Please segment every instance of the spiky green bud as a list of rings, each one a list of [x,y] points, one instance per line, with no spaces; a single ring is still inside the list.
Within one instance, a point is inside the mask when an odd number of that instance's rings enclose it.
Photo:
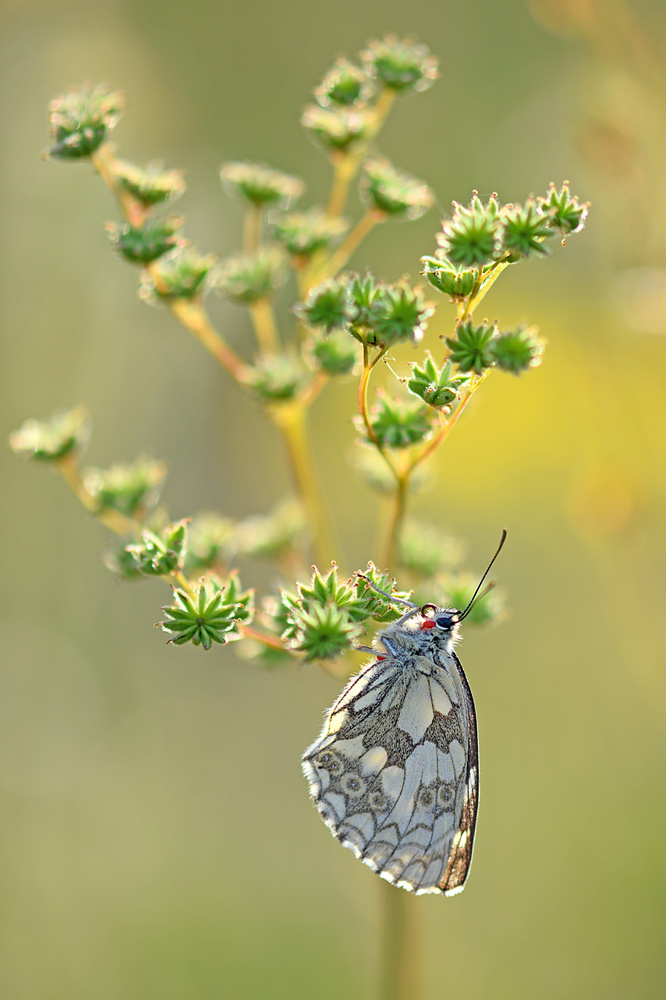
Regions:
[[[171,216],[165,219],[147,221],[141,226],[134,226],[128,223],[121,225],[109,223],[105,226],[114,249],[128,262],[143,266],[157,259],[182,244],[179,231],[185,220],[180,216]]]
[[[418,286],[412,288],[404,278],[395,284],[384,286],[372,312],[371,324],[367,334],[367,343],[387,346],[402,342],[410,341],[415,345],[422,339],[427,325],[427,321],[434,311],[433,305],[425,300],[423,289]]]
[[[354,318],[355,314],[350,286],[346,277],[340,277],[336,279],[329,279],[311,289],[305,300],[294,307],[296,314],[310,326],[320,328],[327,332],[344,327]]]
[[[187,520],[167,525],[160,533],[147,529],[142,529],[140,541],[126,545],[124,554],[117,553],[107,560],[107,565],[113,572],[119,572],[119,566],[125,570],[121,575],[128,576],[132,558],[139,574],[147,576],[165,576],[181,569],[182,565],[187,534]]]
[[[333,110],[324,108],[317,105],[311,105],[305,108],[301,118],[301,123],[314,141],[331,153],[345,153],[363,138],[366,128],[366,119],[364,114],[358,110],[339,107]]]
[[[81,452],[87,443],[90,433],[90,424],[87,408],[80,406],[69,411],[55,415],[46,421],[26,420],[19,429],[9,435],[9,444],[14,452],[24,457],[41,461],[57,461],[76,452]]]
[[[429,88],[438,76],[438,62],[425,45],[421,45],[408,38],[401,40],[392,34],[381,40],[372,40],[361,54],[362,61],[368,75],[375,78],[385,86],[398,92],[415,91],[423,91]]]
[[[157,503],[162,485],[167,473],[167,467],[164,462],[152,460],[141,456],[130,464],[116,464],[107,469],[89,468],[84,475],[84,484],[86,491],[94,501],[98,511],[113,509],[128,517],[142,518],[147,510]]]
[[[189,299],[202,298],[212,285],[214,278],[213,270],[217,259],[213,254],[202,256],[193,247],[184,246],[155,262],[149,271],[144,272],[139,290],[140,297],[153,304],[161,299]]]
[[[255,365],[247,367],[244,378],[245,384],[251,389],[256,398],[266,403],[283,402],[293,399],[298,393],[305,383],[307,375],[299,358],[288,355],[279,355],[275,356],[262,356]]]
[[[238,636],[238,621],[242,606],[238,599],[233,600],[216,581],[201,579],[198,589],[192,596],[183,589],[174,588],[174,604],[162,609],[167,619],[158,623],[163,630],[173,634],[168,642],[180,645],[191,642],[194,646],[199,646],[208,651],[214,643],[226,644],[234,635]]]
[[[469,383],[469,376],[451,375],[451,364],[447,361],[441,369],[438,368],[429,351],[422,366],[417,363],[412,363],[412,376],[407,382],[407,389],[430,406],[437,408],[449,409],[460,397],[461,390]]]
[[[433,256],[425,256],[420,259],[425,268],[420,272],[434,288],[450,297],[450,299],[460,301],[469,296],[473,289],[479,273],[477,269],[462,269],[454,266],[450,261]]]
[[[425,182],[395,169],[387,159],[375,158],[364,161],[360,187],[362,196],[368,208],[376,210],[394,218],[403,217],[412,220],[419,218],[432,206],[434,199],[433,193]]]
[[[287,207],[297,201],[304,189],[304,182],[299,178],[271,168],[265,165],[238,161],[224,163],[220,170],[220,177],[228,192],[239,194],[252,204],[264,207]]]
[[[370,426],[379,445],[384,448],[402,449],[424,440],[432,430],[432,411],[426,406],[413,404],[397,398],[391,398],[380,390],[377,394],[377,402],[370,410]],[[357,429],[367,438],[367,432],[359,417],[355,419]]]
[[[123,160],[114,160],[112,171],[114,175],[123,189],[145,208],[176,199],[181,196],[186,187],[181,170],[164,170],[159,162],[155,161],[142,168]]]
[[[345,57],[339,57],[314,92],[316,100],[321,107],[328,108],[334,106],[351,107],[361,105],[366,102],[372,91],[372,86],[365,71],[351,62]]]
[[[53,145],[44,152],[46,156],[63,159],[79,159],[88,157],[100,147],[117,123],[125,106],[125,96],[119,91],[112,91],[105,85],[98,85],[93,88],[87,84],[80,88],[57,96],[49,103],[49,131]]]
[[[358,360],[359,352],[358,346],[350,338],[346,333],[340,330],[334,330],[330,334],[318,337],[312,341],[310,348],[310,356],[315,367],[331,376],[343,376],[351,373]]]
[[[491,342],[490,349],[497,367],[516,375],[529,368],[538,366],[541,362],[544,345],[536,328],[522,325],[513,330],[499,333]]]
[[[543,211],[549,214],[551,228],[565,236],[578,232],[583,228],[589,209],[589,202],[581,203],[577,197],[570,194],[569,184],[566,180],[558,192],[555,185],[551,182],[546,196],[538,199]]]
[[[216,285],[224,298],[239,305],[249,305],[261,299],[274,297],[286,279],[283,253],[275,247],[268,250],[261,250],[255,253],[237,255],[222,262],[217,276]]]
[[[482,267],[496,259],[501,250],[501,227],[499,215],[499,204],[494,194],[485,206],[474,192],[472,201],[467,208],[455,202],[452,219],[444,219],[442,223],[442,233],[438,234],[437,241],[446,256],[455,268],[475,268]]]
[[[362,634],[362,628],[350,620],[344,611],[334,605],[323,606],[316,604],[309,610],[300,610],[295,621],[295,633],[289,644],[291,649],[303,655],[306,662],[336,658],[350,649]]]
[[[497,331],[496,324],[483,323],[475,327],[471,320],[458,324],[454,337],[445,339],[450,351],[449,360],[463,372],[472,371],[478,375],[495,363],[490,344]]]
[[[270,220],[272,232],[275,238],[287,251],[292,256],[298,258],[308,258],[318,251],[329,248],[336,243],[349,227],[348,221],[339,217],[331,218],[320,209],[313,208],[304,213],[275,214]]]
[[[502,248],[511,254],[514,260],[535,254],[546,256],[550,251],[543,241],[553,235],[551,219],[549,215],[544,213],[535,198],[528,198],[524,206],[510,204],[502,207],[501,218]]]

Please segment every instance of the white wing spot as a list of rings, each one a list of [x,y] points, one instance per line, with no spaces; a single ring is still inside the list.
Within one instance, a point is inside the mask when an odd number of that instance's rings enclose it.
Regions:
[[[409,685],[397,722],[398,727],[409,734],[414,742],[418,742],[423,739],[424,734],[433,720],[434,716],[428,679],[422,676],[418,676]]]

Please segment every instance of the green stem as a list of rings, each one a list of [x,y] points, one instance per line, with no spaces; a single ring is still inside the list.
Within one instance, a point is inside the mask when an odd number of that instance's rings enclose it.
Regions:
[[[143,206],[127,191],[118,183],[113,169],[115,161],[111,148],[108,144],[104,142],[91,156],[91,162],[109,188],[112,193],[119,203],[124,214],[131,225],[137,227],[141,226],[145,220],[148,210]]]
[[[141,527],[137,522],[117,511],[109,508],[100,510],[94,498],[86,490],[80,470],[74,458],[69,454],[56,463],[57,468],[70,488],[81,504],[111,530],[120,536],[135,535]]]
[[[200,302],[186,299],[176,299],[168,303],[169,307],[175,318],[193,334],[220,365],[238,382],[243,382],[246,367],[241,358],[228,346],[223,338],[212,326],[203,307]]]
[[[337,249],[314,274],[308,275],[308,287],[318,284],[327,278],[337,275],[363,240],[376,225],[386,219],[386,213],[370,208],[366,212]]]
[[[369,361],[369,350],[366,343],[363,343],[363,368],[359,384],[359,392],[358,396],[359,412],[362,418],[369,440],[373,443],[388,465],[397,480],[399,474],[379,441],[370,422],[367,395],[370,376],[374,368],[386,353],[386,349],[380,350],[373,359]]]
[[[257,251],[260,245],[261,235],[262,215],[263,215],[261,206],[251,203],[248,207],[246,212],[244,224],[244,251],[247,253],[253,253]]]
[[[313,548],[318,565],[325,566],[334,558],[336,549],[326,514],[325,504],[315,477],[305,433],[305,409],[300,401],[276,405],[268,410],[272,419],[282,432],[285,442],[292,474],[292,478],[305,509],[314,534]]]
[[[357,172],[365,156],[370,143],[376,136],[383,125],[395,99],[395,91],[386,87],[380,94],[376,104],[366,123],[365,138],[355,149],[350,152],[334,154],[331,158],[334,168],[334,177],[326,213],[331,218],[340,216],[344,210],[350,184]]]
[[[407,892],[382,881],[380,888],[383,912],[383,919],[380,963],[380,976],[378,1000],[418,1000],[421,993],[419,969],[418,929],[416,919],[415,899],[410,898]]]
[[[405,517],[411,467],[399,473],[397,477],[390,524],[387,536],[385,556],[385,564],[390,573],[396,567],[397,548]]]
[[[260,351],[263,355],[275,355],[279,349],[279,342],[273,309],[267,299],[261,298],[248,306]]]
[[[503,271],[508,267],[510,262],[506,260],[500,260],[491,265],[486,273],[479,272],[477,280],[471,294],[466,301],[464,309],[459,318],[462,321],[466,320],[468,317],[479,304],[491,288]]]

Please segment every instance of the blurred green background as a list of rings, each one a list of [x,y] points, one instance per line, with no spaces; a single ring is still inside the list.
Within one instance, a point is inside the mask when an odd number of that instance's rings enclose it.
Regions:
[[[542,367],[520,379],[493,375],[436,461],[428,490],[414,500],[411,513],[465,538],[471,567],[482,571],[504,525],[510,537],[494,575],[509,594],[511,619],[497,630],[467,631],[462,653],[480,718],[481,806],[474,866],[466,892],[454,899],[408,898],[423,935],[420,956],[425,998],[663,998],[665,873],[664,710],[666,280],[664,4],[587,0],[459,0],[399,3],[130,0],[109,3],[8,0],[2,18],[2,414],[3,435],[27,418],[86,402],[95,428],[86,460],[100,466],[147,451],[171,464],[166,497],[174,517],[213,507],[235,516],[266,512],[288,488],[276,435],[169,316],[138,301],[131,271],[112,255],[101,223],[117,215],[108,193],[89,166],[44,162],[46,103],[59,91],[88,79],[125,89],[130,105],[115,135],[122,154],[141,163],[157,157],[185,169],[190,189],[178,205],[200,250],[229,254],[240,244],[241,208],[220,192],[217,170],[224,159],[257,159],[306,177],[309,205],[327,197],[329,166],[298,125],[299,112],[337,53],[353,55],[374,35],[412,32],[442,59],[441,78],[428,93],[398,101],[379,146],[398,166],[426,179],[438,194],[440,214],[475,188],[509,202],[568,177],[574,193],[593,202],[588,228],[547,261],[529,261],[504,276],[484,304],[501,322],[537,322],[549,344]],[[341,685],[312,666],[265,672],[227,650],[169,648],[151,627],[168,592],[160,584],[120,585],[101,565],[108,537],[49,471],[2,451],[2,667],[0,700],[1,884],[0,998],[11,1000],[257,1000],[370,997],[377,972],[381,882],[331,839],[309,801],[298,761]],[[319,471],[332,505],[346,520],[344,557],[351,568],[372,557],[377,503],[349,465],[354,386],[329,388],[312,415]],[[352,262],[393,281],[433,250],[439,216],[433,211],[416,223],[379,226]],[[249,329],[244,312],[217,302],[212,307],[232,344],[242,352]],[[454,315],[444,302],[430,337],[448,329]],[[271,575],[257,565],[255,581],[269,584]]]

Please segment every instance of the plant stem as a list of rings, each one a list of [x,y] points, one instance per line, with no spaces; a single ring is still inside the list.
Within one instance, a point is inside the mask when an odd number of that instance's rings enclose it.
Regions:
[[[479,272],[472,292],[466,301],[463,310],[458,312],[460,321],[465,321],[482,300],[506,267],[509,266],[509,261],[498,261],[491,265],[487,272],[483,275]]]
[[[315,285],[329,277],[334,277],[343,268],[354,251],[373,228],[379,223],[386,219],[386,213],[370,208],[366,212],[337,249],[314,275],[309,276],[309,285]]]
[[[242,382],[246,367],[241,358],[228,346],[223,338],[212,326],[201,303],[197,301],[185,299],[176,299],[168,303],[169,307],[175,318],[193,334],[222,367],[224,367],[237,382]]]
[[[283,403],[270,408],[269,412],[272,419],[282,432],[285,442],[293,479],[314,533],[313,546],[316,560],[320,566],[327,565],[334,557],[336,549],[326,513],[325,503],[315,476],[307,444],[305,430],[305,410],[300,400],[289,403]]]
[[[105,142],[91,156],[91,162],[109,188],[111,192],[120,204],[122,210],[130,224],[137,227],[142,225],[148,212],[135,198],[119,184],[113,171],[113,166],[115,159],[109,145]]]
[[[382,880],[380,887],[383,912],[383,925],[381,931],[380,978],[378,1000],[418,1000],[421,992],[419,975],[418,932],[415,919],[416,913],[414,902],[405,890],[399,889]]]
[[[359,412],[362,418],[369,440],[373,443],[384,459],[397,481],[399,477],[398,472],[385,450],[377,438],[370,421],[367,399],[367,391],[372,370],[386,353],[386,349],[380,350],[370,362],[368,346],[364,342],[363,347],[363,369],[359,383],[359,392],[358,396]]]
[[[267,299],[262,298],[249,305],[249,310],[260,351],[263,355],[275,355],[279,349],[279,343],[273,310],[271,305]]]
[[[135,534],[139,528],[137,522],[119,512],[110,508],[99,510],[96,501],[86,490],[80,470],[73,456],[68,455],[57,462],[57,467],[65,481],[82,505],[110,529],[119,535],[124,536]]]
[[[259,205],[252,203],[247,207],[244,224],[244,251],[247,253],[253,253],[257,251],[260,245],[262,217],[262,210]]]
[[[326,213],[330,217],[337,217],[342,214],[346,202],[349,186],[358,170],[370,144],[382,127],[395,98],[395,91],[386,87],[380,94],[376,104],[367,120],[364,140],[353,151],[342,154],[335,154],[330,158],[334,168],[334,177]]]
[[[398,473],[390,524],[386,542],[385,563],[390,573],[396,565],[397,548],[406,512],[409,478],[411,471],[411,467]]]

